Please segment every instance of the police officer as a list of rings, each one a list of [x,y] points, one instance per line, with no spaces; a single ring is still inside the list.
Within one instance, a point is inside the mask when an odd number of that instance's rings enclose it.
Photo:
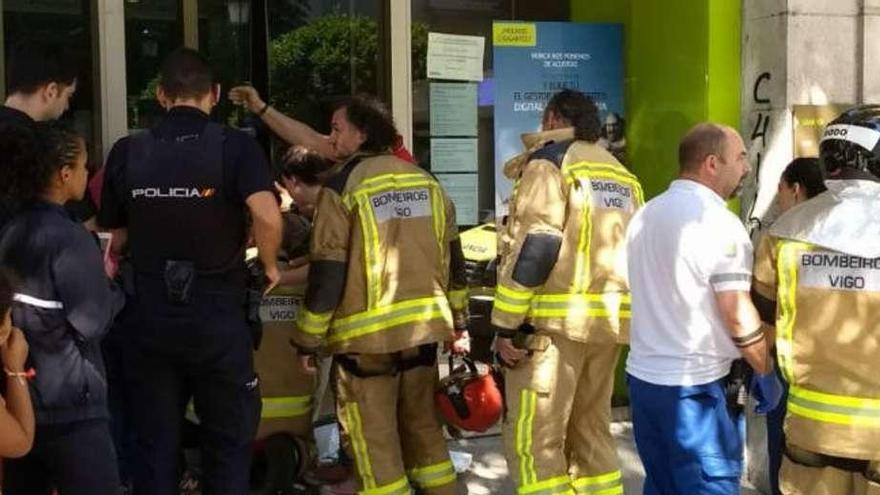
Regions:
[[[790,386],[785,424],[786,450],[780,475],[781,492],[788,495],[821,494],[835,495],[880,493],[880,380],[875,366],[880,332],[880,221],[876,214],[880,205],[880,106],[860,106],[846,112],[828,125],[820,144],[820,157],[829,190],[792,208],[778,218],[758,247],[754,271],[753,297],[764,321],[775,325],[779,367]]]
[[[246,275],[244,256],[249,214],[270,290],[279,279],[276,261],[280,237],[280,213],[272,189],[269,166],[257,143],[245,134],[213,123],[208,116],[221,94],[212,70],[199,52],[181,48],[168,56],[162,65],[156,97],[168,113],[156,128],[118,141],[109,155],[99,218],[100,224],[113,230],[115,250],[126,245],[134,274],[130,292],[130,324],[125,364],[137,440],[133,475],[136,494],[172,494],[177,488],[180,435],[184,408],[191,397],[201,424],[203,488],[208,494],[247,494],[251,446],[260,414],[259,381],[253,370],[252,340],[245,314]]]
[[[527,146],[533,142],[533,150],[506,163],[505,174],[517,183],[502,238],[497,288],[491,323],[497,328],[496,348],[505,366],[507,415],[504,427],[505,450],[511,473],[520,493],[622,493],[622,479],[610,426],[612,392],[622,327],[628,318],[629,297],[625,274],[621,269],[622,234],[635,210],[643,204],[641,184],[608,151],[597,145],[600,130],[596,106],[586,95],[573,90],[563,90],[552,97],[545,110],[542,133],[522,137]]]
[[[438,380],[436,357],[438,342],[453,341],[455,330],[459,339],[466,339],[466,303],[464,263],[452,204],[436,180],[423,170],[389,153],[397,134],[389,112],[374,100],[358,97],[345,100],[334,115],[334,132],[329,139],[337,155],[349,155],[340,172],[328,180],[319,194],[310,252],[310,270],[304,307],[298,317],[295,341],[303,354],[316,353],[321,346],[333,356],[338,415],[343,426],[348,451],[355,460],[361,494],[392,495],[410,493],[413,486],[427,494],[454,494],[456,477],[441,429],[432,411],[434,389]]]

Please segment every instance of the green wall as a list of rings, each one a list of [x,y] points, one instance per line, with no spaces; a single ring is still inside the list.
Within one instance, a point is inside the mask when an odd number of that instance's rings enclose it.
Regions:
[[[684,132],[698,122],[709,120],[740,128],[740,63],[741,0],[571,0],[571,21],[623,23],[625,33],[625,99],[630,166],[642,181],[647,196],[651,197],[663,191],[677,174],[677,144]]]
[[[648,199],[665,190],[678,173],[677,154],[678,142],[689,127],[706,120],[729,125],[738,129],[740,125],[741,23],[741,0],[571,0],[571,20],[577,22],[620,23],[624,25],[625,63],[625,96],[629,166],[638,175]],[[618,364],[614,403],[621,403],[628,395],[623,377],[626,355],[624,351]]]

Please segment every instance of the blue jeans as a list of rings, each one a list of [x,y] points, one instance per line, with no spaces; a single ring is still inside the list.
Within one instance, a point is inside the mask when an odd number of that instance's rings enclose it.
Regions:
[[[646,471],[644,495],[739,495],[742,464],[743,438],[739,418],[733,418],[727,410],[722,380],[698,386],[669,386],[655,385],[628,375],[634,433],[637,448]]]
[[[766,418],[767,424],[768,450],[769,466],[769,478],[773,495],[781,495],[781,491],[779,487],[779,475],[785,444],[785,437],[783,427],[787,410],[788,386],[777,365],[776,372],[783,384],[784,393],[778,406],[767,414]]]

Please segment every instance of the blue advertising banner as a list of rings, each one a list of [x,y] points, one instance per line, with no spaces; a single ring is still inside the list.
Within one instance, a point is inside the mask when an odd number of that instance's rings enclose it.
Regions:
[[[495,21],[493,25],[494,78],[495,90],[494,113],[496,217],[505,216],[513,184],[503,174],[503,163],[525,150],[521,138],[521,134],[539,131],[545,104],[553,94],[564,88],[576,89],[592,97],[598,106],[603,124],[601,143],[625,163],[625,140],[623,136],[624,101],[623,28],[618,24],[592,24],[557,22],[521,22]]]

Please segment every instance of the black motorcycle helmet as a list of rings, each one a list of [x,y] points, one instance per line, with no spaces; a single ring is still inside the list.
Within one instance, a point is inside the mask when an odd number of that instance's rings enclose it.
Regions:
[[[880,105],[861,105],[848,110],[831,122],[825,129],[820,146],[820,160],[826,178],[832,178],[838,175],[843,168],[849,168],[869,173],[880,179]]]

